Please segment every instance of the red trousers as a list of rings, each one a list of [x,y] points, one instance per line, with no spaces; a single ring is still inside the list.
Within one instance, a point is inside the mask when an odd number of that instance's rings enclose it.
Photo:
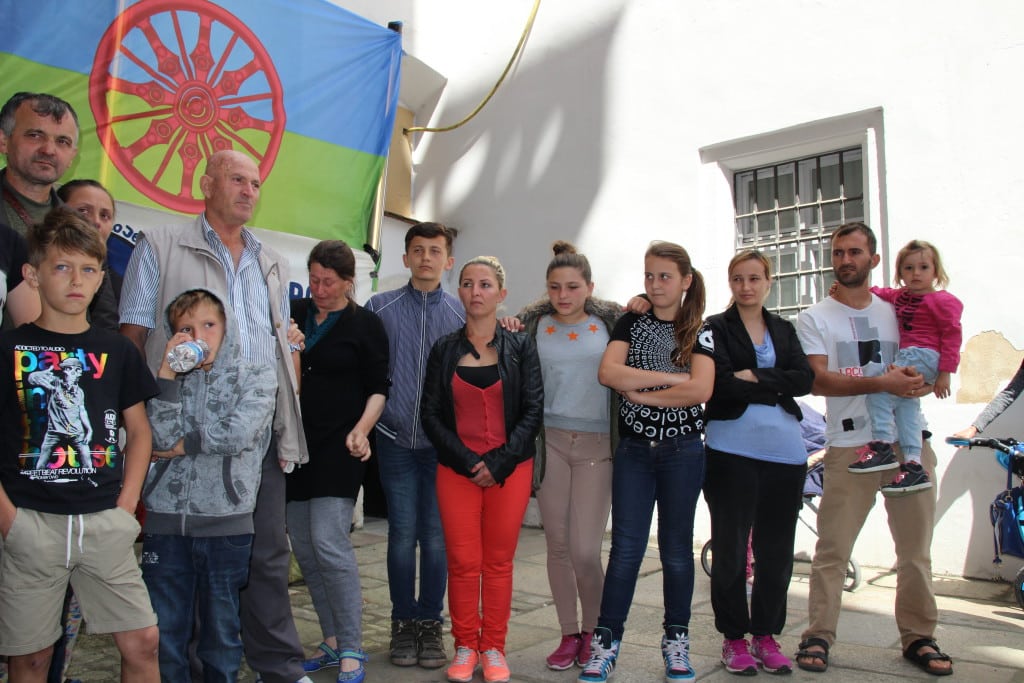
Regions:
[[[455,647],[467,647],[476,651],[496,649],[504,653],[511,608],[513,580],[513,560],[523,519],[530,495],[533,472],[533,459],[519,464],[503,485],[482,488],[444,466],[439,466],[437,472],[437,491],[440,514],[445,540],[448,568],[448,602]]]

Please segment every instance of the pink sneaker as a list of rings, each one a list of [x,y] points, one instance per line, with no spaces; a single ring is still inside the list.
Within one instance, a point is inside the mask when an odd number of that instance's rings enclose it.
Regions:
[[[755,675],[757,672],[757,662],[751,655],[748,649],[748,642],[744,639],[725,639],[723,642],[722,655],[721,660],[726,669],[731,673],[743,675]]]
[[[770,634],[760,636],[753,636],[751,644],[751,654],[767,673],[778,674],[787,674],[793,672],[792,661],[782,654],[778,644]]]
[[[467,683],[471,682],[474,676],[474,672],[479,662],[479,655],[476,651],[464,646],[458,646],[456,650],[454,657],[446,672],[447,680],[453,683]]]
[[[580,651],[581,639],[580,634],[562,635],[559,646],[546,659],[547,666],[550,670],[561,671],[571,668]]]
[[[591,655],[591,643],[593,635],[593,632],[583,631],[580,635],[580,642],[578,651],[575,662],[577,667],[583,668],[589,660]]]
[[[496,649],[489,649],[480,653],[480,661],[482,666],[484,679],[485,683],[509,683],[510,679],[510,670],[504,655],[502,652]]]

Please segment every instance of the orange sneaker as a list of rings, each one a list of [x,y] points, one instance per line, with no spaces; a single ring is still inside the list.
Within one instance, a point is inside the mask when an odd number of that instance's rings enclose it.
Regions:
[[[510,671],[503,653],[496,649],[489,649],[481,653],[482,664],[484,679],[485,683],[508,683],[510,680]]]
[[[448,681],[455,683],[468,683],[472,681],[475,670],[479,661],[479,656],[476,651],[466,647],[458,646],[451,664],[447,668],[446,673]]]

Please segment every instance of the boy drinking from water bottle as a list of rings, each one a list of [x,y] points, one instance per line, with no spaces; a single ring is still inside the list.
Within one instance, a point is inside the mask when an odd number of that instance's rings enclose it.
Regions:
[[[247,583],[253,528],[253,513],[261,477],[261,463],[269,444],[277,387],[274,366],[244,360],[240,352],[239,335],[224,299],[204,288],[183,291],[169,304],[166,314],[169,340],[157,376],[160,393],[146,407],[153,427],[153,462],[142,493],[147,512],[144,524],[142,570],[160,626],[159,663],[164,681],[190,681],[188,646],[195,619],[194,609],[199,609],[198,655],[207,680],[236,681],[242,656],[239,592]],[[206,345],[194,360],[199,362],[185,371],[178,363],[177,346],[201,341]]]

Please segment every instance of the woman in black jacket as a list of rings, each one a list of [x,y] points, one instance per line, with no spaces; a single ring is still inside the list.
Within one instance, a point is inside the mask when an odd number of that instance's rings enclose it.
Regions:
[[[508,682],[510,674],[503,652],[511,610],[513,559],[531,489],[535,440],[543,414],[543,387],[540,364],[534,340],[528,334],[508,332],[497,325],[496,309],[506,296],[504,269],[495,257],[482,256],[470,260],[460,271],[458,293],[467,314],[465,327],[437,341],[428,359],[421,408],[423,427],[438,453],[437,492],[448,563],[448,601],[456,653],[446,673],[449,681],[471,681],[478,662],[483,665],[484,679],[490,683]]]
[[[713,393],[705,408],[707,465],[704,493],[710,509],[713,558],[711,594],[717,629],[724,635],[722,662],[730,673],[755,674],[759,665],[769,673],[789,673],[793,663],[783,655],[772,635],[780,633],[785,624],[787,592],[792,570],[794,538],[806,471],[806,454],[799,423],[802,416],[794,397],[810,393],[814,376],[791,323],[764,309],[763,303],[771,287],[770,261],[757,250],[738,253],[729,264],[729,282],[734,300],[726,311],[706,319],[715,339],[715,380]],[[753,559],[757,568],[749,608],[745,588],[748,539],[752,532]]]

